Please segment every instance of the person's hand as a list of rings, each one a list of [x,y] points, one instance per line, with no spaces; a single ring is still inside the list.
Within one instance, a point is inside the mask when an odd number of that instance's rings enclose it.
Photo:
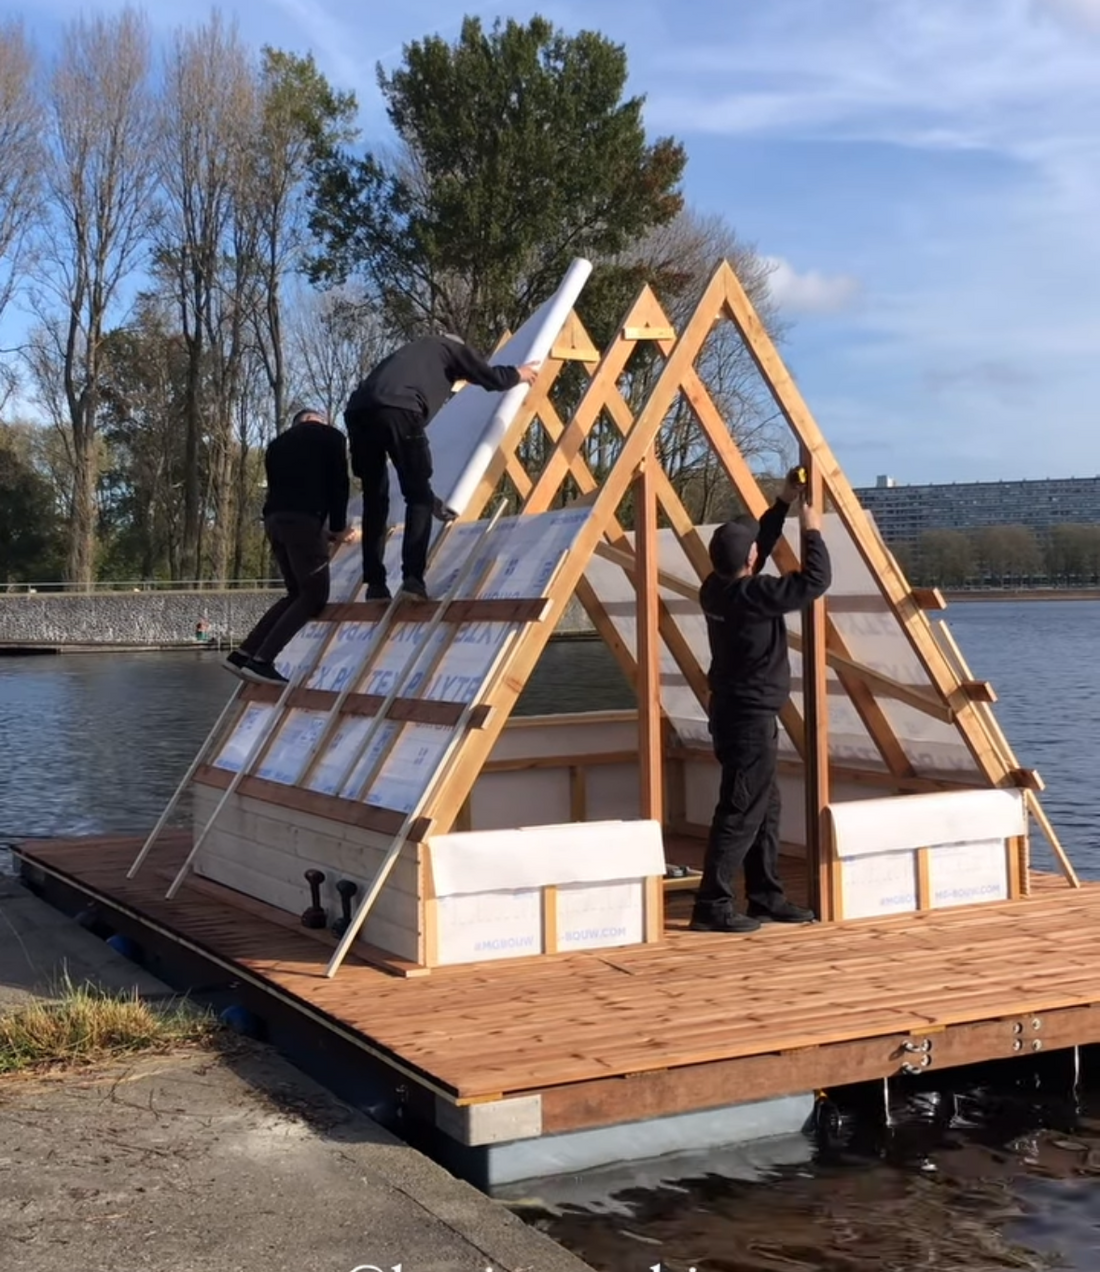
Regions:
[[[796,468],[789,471],[779,495],[779,499],[789,506],[793,505],[803,497],[807,487],[796,479],[799,470]]]
[[[329,541],[330,555],[335,553],[345,544],[354,540],[357,536],[357,532],[355,528],[349,525],[339,532],[329,532],[328,537]]]
[[[533,362],[522,365],[518,369],[518,373],[520,382],[530,385],[534,382],[538,375],[541,364]]]
[[[803,503],[799,510],[799,521],[803,531],[821,531],[821,518],[819,510],[813,506]]]

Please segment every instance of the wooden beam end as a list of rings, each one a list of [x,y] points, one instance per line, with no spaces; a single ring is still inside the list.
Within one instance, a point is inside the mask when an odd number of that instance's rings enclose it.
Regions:
[[[919,608],[926,611],[941,611],[947,609],[947,602],[942,592],[937,588],[913,588],[912,593],[912,598]]]
[[[1009,775],[1015,787],[1039,793],[1045,790],[1045,783],[1036,769],[1018,768],[1011,771]]]
[[[969,701],[991,704],[997,702],[997,696],[991,684],[986,681],[969,680],[961,682],[961,687]]]

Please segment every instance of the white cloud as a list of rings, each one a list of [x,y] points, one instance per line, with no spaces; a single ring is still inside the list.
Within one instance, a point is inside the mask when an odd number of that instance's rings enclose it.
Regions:
[[[1036,0],[1036,4],[1039,9],[1048,11],[1058,18],[1074,26],[1083,28],[1091,31],[1100,32],[1100,0]]]
[[[766,262],[770,269],[768,284],[772,297],[779,308],[791,314],[824,314],[837,312],[851,305],[860,291],[859,280],[849,275],[828,275],[813,269],[800,273],[783,257],[765,257]]]

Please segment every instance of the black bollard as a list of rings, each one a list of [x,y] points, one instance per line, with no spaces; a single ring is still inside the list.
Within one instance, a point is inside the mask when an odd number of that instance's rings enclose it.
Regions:
[[[311,868],[303,873],[310,887],[312,902],[311,906],[302,913],[301,920],[303,926],[313,929],[325,928],[327,920],[327,915],[321,905],[320,888],[325,878],[324,872]]]
[[[341,937],[347,930],[351,923],[351,903],[358,890],[358,886],[354,881],[344,879],[337,882],[335,886],[341,898],[342,914],[333,924],[331,930],[336,936]]]

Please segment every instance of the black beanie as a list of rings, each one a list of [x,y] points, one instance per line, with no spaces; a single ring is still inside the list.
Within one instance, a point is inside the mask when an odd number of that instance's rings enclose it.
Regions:
[[[759,523],[749,516],[742,516],[720,526],[713,535],[708,548],[712,565],[717,573],[727,576],[735,575],[746,566],[750,551],[759,534]]]

